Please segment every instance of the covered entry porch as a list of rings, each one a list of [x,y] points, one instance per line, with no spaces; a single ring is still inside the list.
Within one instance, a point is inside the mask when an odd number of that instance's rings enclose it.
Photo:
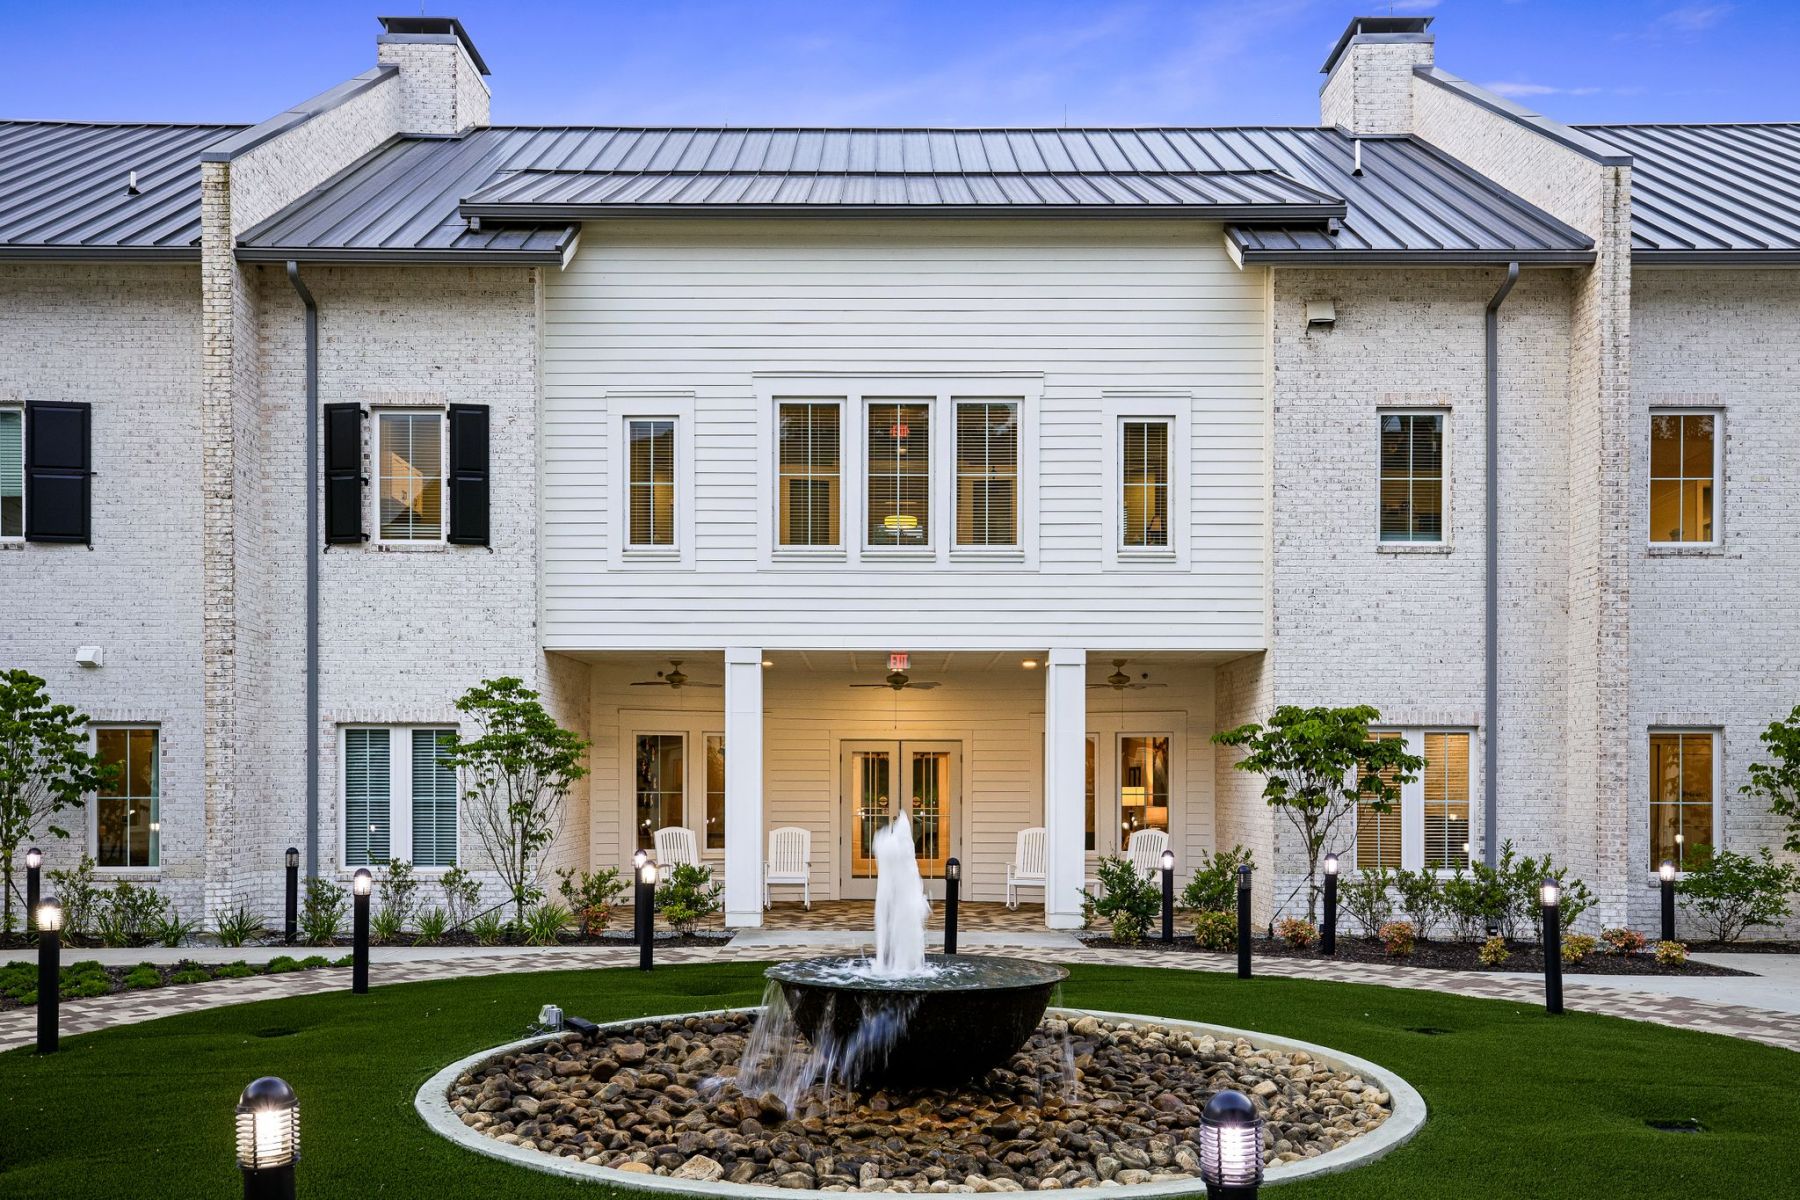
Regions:
[[[638,847],[654,851],[657,829],[690,829],[696,855],[724,885],[725,925],[735,928],[818,921],[859,929],[874,896],[873,834],[904,811],[910,819],[919,869],[933,895],[941,895],[947,860],[960,860],[968,921],[986,923],[985,905],[1004,906],[1022,830],[1043,829],[1043,878],[1015,891],[1018,909],[995,908],[996,929],[1078,927],[1082,890],[1100,856],[1122,852],[1134,830],[1161,830],[1184,864],[1214,846],[1213,664],[1201,653],[1056,650],[928,651],[738,649],[583,654],[589,668],[590,774],[586,813],[588,857],[593,868],[623,865]],[[764,888],[770,832],[804,831],[804,883]],[[799,906],[805,895],[819,916]]]

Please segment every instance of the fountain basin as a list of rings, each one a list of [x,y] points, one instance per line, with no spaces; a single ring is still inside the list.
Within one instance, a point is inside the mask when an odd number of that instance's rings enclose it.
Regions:
[[[928,955],[924,974],[882,978],[869,973],[869,960],[845,957],[819,958],[772,966],[764,976],[779,985],[796,1026],[814,1047],[840,1056],[842,1078],[855,1085],[936,1086],[966,1082],[1005,1062],[1029,1038],[1043,1016],[1054,988],[1068,977],[1063,967],[1020,959],[962,955]]]

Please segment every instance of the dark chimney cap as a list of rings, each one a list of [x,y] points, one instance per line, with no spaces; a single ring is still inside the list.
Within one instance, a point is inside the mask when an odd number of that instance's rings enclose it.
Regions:
[[[1354,39],[1362,37],[1378,41],[1403,42],[1430,41],[1432,37],[1426,31],[1433,21],[1432,17],[1363,16],[1353,18],[1339,38],[1321,70],[1322,74],[1330,74]]]
[[[443,38],[452,37],[459,41],[481,75],[492,75],[461,22],[453,17],[407,16],[384,16],[378,18],[385,35],[399,35],[407,37]]]

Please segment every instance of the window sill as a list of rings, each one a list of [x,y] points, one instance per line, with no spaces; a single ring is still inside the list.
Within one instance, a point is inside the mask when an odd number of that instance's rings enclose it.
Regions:
[[[951,558],[952,562],[1023,563],[1027,557],[1021,547],[964,547],[951,550]]]
[[[847,561],[848,555],[842,546],[836,547],[802,548],[784,547],[771,552],[771,562],[778,563],[812,564],[817,563],[839,563]]]
[[[95,878],[127,880],[133,882],[162,882],[161,867],[105,867],[95,866]]]
[[[1727,547],[1722,544],[1698,544],[1653,543],[1646,546],[1647,557],[1688,558],[1728,557]]]
[[[865,547],[862,553],[864,562],[879,562],[886,561],[935,563],[938,557],[935,549],[930,547],[915,548]]]
[[[1426,555],[1448,555],[1453,551],[1453,544],[1446,542],[1378,542],[1376,546],[1377,553],[1401,555],[1421,554]]]
[[[431,553],[442,552],[449,548],[443,541],[432,542],[427,541],[413,542],[383,541],[377,540],[370,543],[375,550],[382,552],[413,553]]]
[[[27,544],[23,538],[6,538],[0,540],[0,552],[11,551],[20,551],[24,549]]]

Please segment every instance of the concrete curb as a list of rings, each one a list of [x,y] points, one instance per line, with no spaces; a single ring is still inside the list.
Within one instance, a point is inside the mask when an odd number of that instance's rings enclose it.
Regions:
[[[1271,1166],[1266,1173],[1265,1187],[1350,1169],[1371,1162],[1410,1140],[1424,1124],[1427,1109],[1421,1094],[1398,1075],[1366,1060],[1311,1043],[1236,1028],[1138,1014],[1060,1007],[1049,1009],[1047,1015],[1156,1025],[1188,1032],[1245,1040],[1258,1048],[1307,1052],[1325,1065],[1354,1071],[1390,1094],[1392,1115],[1374,1131],[1319,1157]],[[536,1036],[480,1051],[445,1067],[428,1079],[415,1096],[415,1108],[429,1129],[465,1148],[530,1170],[630,1190],[699,1197],[728,1196],[789,1200],[806,1193],[774,1186],[691,1181],[616,1170],[503,1143],[469,1129],[452,1110],[447,1094],[463,1072],[497,1057],[543,1044],[550,1036]],[[1162,1197],[1194,1194],[1201,1186],[1197,1179],[1106,1188],[1108,1197]],[[733,1011],[759,1011],[752,1007],[654,1015],[607,1023],[602,1030],[625,1029],[649,1022],[710,1016]]]

